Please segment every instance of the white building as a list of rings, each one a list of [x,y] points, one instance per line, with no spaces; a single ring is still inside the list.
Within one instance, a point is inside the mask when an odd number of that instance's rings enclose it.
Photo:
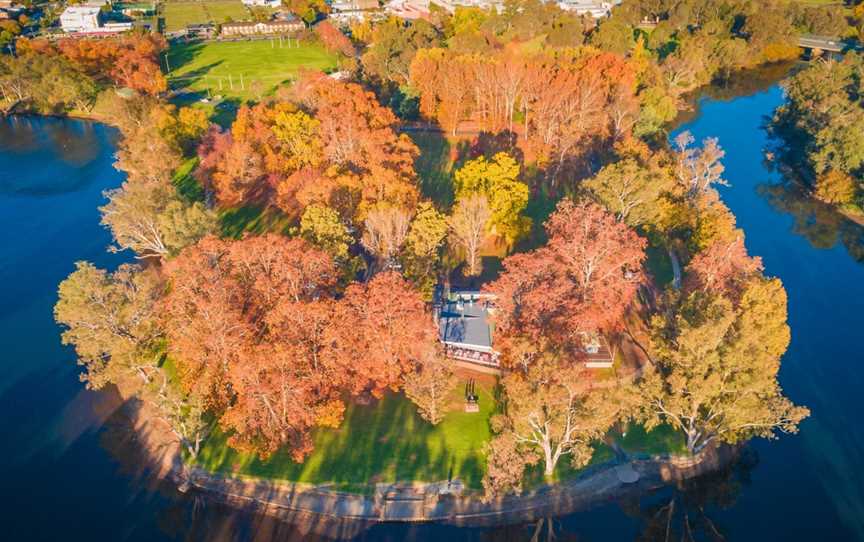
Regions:
[[[378,0],[334,0],[330,5],[331,9],[330,18],[341,23],[364,20],[367,16],[380,11],[380,5]]]
[[[104,34],[119,33],[131,30],[133,25],[128,22],[111,22],[103,24],[100,17],[102,8],[95,6],[80,5],[67,7],[61,15],[60,20],[61,26],[64,31],[68,33],[85,34]]]
[[[65,9],[60,17],[61,28],[66,32],[98,32],[100,29],[100,8],[89,6],[70,6]]]
[[[276,9],[282,6],[282,0],[242,0],[242,3],[247,6],[254,7],[268,7]]]
[[[569,11],[574,12],[579,15],[587,14],[596,19],[600,19],[610,15],[612,7],[621,3],[621,0],[612,0],[608,1],[600,0],[559,0],[557,4],[559,8],[565,11]]]
[[[387,12],[396,17],[409,20],[413,20],[430,17],[429,4],[429,0],[391,0],[385,7]]]
[[[500,12],[503,7],[503,0],[431,0],[431,3],[440,7],[452,14],[457,7],[468,7],[486,9],[491,9],[493,8]]]

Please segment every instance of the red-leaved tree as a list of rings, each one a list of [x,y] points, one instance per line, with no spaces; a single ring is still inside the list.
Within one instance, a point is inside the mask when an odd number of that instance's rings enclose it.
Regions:
[[[611,330],[617,326],[635,295],[642,275],[645,241],[626,225],[618,222],[612,214],[594,203],[576,203],[564,199],[545,225],[550,239],[546,245],[532,252],[514,255],[504,260],[504,273],[486,289],[497,295],[496,332],[501,336],[526,340],[539,350],[551,348],[559,351],[580,346],[582,333]]]

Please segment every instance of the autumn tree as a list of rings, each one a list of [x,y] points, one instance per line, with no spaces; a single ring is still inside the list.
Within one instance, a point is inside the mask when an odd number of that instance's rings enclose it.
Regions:
[[[244,348],[256,330],[244,316],[245,301],[241,296],[236,278],[231,273],[227,243],[211,237],[206,237],[169,262],[165,269],[170,287],[162,311],[169,343],[169,352],[177,362],[178,376],[186,392],[205,398],[208,406],[215,409],[224,408],[231,399],[230,384],[227,378],[228,368],[242,359]]]
[[[448,222],[453,239],[464,252],[467,265],[464,272],[467,276],[475,276],[480,274],[481,268],[480,249],[488,234],[489,223],[492,215],[487,198],[481,194],[474,194],[458,201]]]
[[[814,196],[820,200],[830,204],[846,205],[854,202],[858,189],[857,185],[851,176],[842,172],[834,170],[831,170],[818,177],[815,183]]]
[[[559,205],[546,224],[549,240],[547,245],[532,252],[513,255],[504,260],[504,273],[486,288],[497,296],[496,329],[504,338],[522,336],[535,343],[538,349],[546,349],[542,345],[549,341],[559,349],[580,349],[583,333],[615,328],[635,295],[640,280],[646,242],[624,224],[617,221],[613,215],[594,203],[575,203],[566,198]]]
[[[330,6],[323,0],[287,0],[284,4],[290,12],[294,14],[306,23],[311,25],[330,12]]]
[[[756,277],[748,281],[739,300],[734,303],[720,293],[709,291],[696,291],[685,296],[665,315],[659,315],[654,318],[651,351],[655,369],[646,374],[641,389],[648,430],[665,421],[685,434],[688,451],[694,455],[709,446],[721,442],[732,444],[754,437],[774,438],[776,432],[796,433],[798,423],[810,413],[806,408],[795,406],[783,395],[777,380],[780,358],[787,348],[790,335],[786,319],[786,294],[779,280]]]
[[[739,299],[749,281],[760,274],[763,269],[761,258],[748,256],[744,243],[743,232],[739,232],[738,236],[734,240],[728,241],[720,240],[696,254],[687,266],[684,287],[686,292],[707,291],[718,292],[733,300]]]
[[[343,379],[339,370],[339,362],[332,356],[333,349],[323,341],[325,330],[332,324],[333,309],[331,300],[297,299],[287,297],[277,301],[273,309],[267,314],[266,322],[270,332],[267,340],[252,348],[244,357],[243,363],[232,364],[228,370],[228,377],[236,397],[223,416],[222,423],[235,432],[230,443],[237,448],[256,452],[264,458],[285,445],[298,463],[312,450],[311,429],[317,426],[338,426],[344,406],[338,395],[339,386]]]
[[[498,153],[490,161],[482,156],[468,162],[454,173],[456,194],[457,198],[462,198],[477,194],[485,196],[490,206],[490,230],[512,244],[530,228],[530,219],[522,215],[529,200],[529,190],[527,185],[519,180],[520,165],[506,153]]]
[[[361,239],[362,244],[374,257],[381,268],[385,268],[393,262],[396,256],[400,251],[408,233],[410,222],[410,215],[403,209],[388,206],[374,208],[368,213],[364,223],[364,232]]]
[[[421,417],[433,425],[440,423],[443,419],[454,387],[458,380],[453,371],[453,362],[439,353],[431,352],[419,360],[414,371],[405,374],[403,386],[405,394],[416,406]]]
[[[303,209],[296,199],[297,192],[303,188],[303,181],[308,178],[299,174],[307,169],[316,169],[322,162],[322,143],[319,134],[319,122],[289,101],[241,107],[229,133],[213,128],[199,147],[200,163],[195,176],[212,191],[220,205],[233,206],[269,197],[274,189],[279,193],[278,205],[289,216],[299,217]]]
[[[419,195],[413,161],[419,152],[406,134],[397,134],[395,129],[397,120],[391,110],[380,105],[374,95],[356,84],[339,82],[320,74],[312,74],[300,81],[295,91],[299,100],[314,111],[323,148],[323,160],[327,167],[325,174],[316,184],[305,199],[306,203],[325,203],[338,210],[345,217],[351,217],[359,226],[368,211],[379,204],[410,209],[415,208]]]
[[[231,387],[228,371],[252,352],[266,331],[264,324],[268,312],[282,299],[301,301],[329,291],[335,283],[336,273],[329,256],[298,239],[291,240],[272,234],[237,241],[224,241],[208,236],[185,250],[165,266],[171,289],[162,307],[169,339],[169,350],[177,360],[181,381],[190,389],[201,389],[201,396],[209,396],[211,403],[225,405],[230,401]]]
[[[503,429],[490,440],[484,444],[483,451],[486,457],[487,465],[482,482],[484,489],[484,500],[488,501],[511,493],[521,496],[526,466],[536,465],[540,460],[539,454],[533,448],[528,448],[521,442],[513,431],[508,429]],[[507,420],[495,421],[506,426]]]
[[[107,39],[70,38],[57,41],[57,51],[89,75],[109,80],[118,85],[136,90],[145,94],[154,95],[167,90],[167,81],[160,68],[159,56],[167,47],[167,42],[158,34],[140,34]]]
[[[348,57],[352,57],[357,54],[354,46],[350,39],[337,28],[328,21],[324,20],[315,25],[314,30],[318,38],[327,50]]]
[[[63,344],[74,346],[79,362],[86,370],[80,376],[90,389],[99,389],[109,383],[120,383],[132,376],[141,387],[150,382],[158,368],[159,350],[157,343],[161,333],[156,312],[156,305],[162,293],[162,286],[157,273],[126,264],[122,265],[113,273],[101,270],[86,262],[77,262],[75,271],[60,284],[54,312],[55,320],[65,328],[62,337]]]
[[[337,306],[336,326],[332,328],[333,340],[341,350],[338,355],[343,361],[351,393],[357,395],[370,393],[375,396],[381,396],[386,389],[399,389],[404,375],[412,371],[417,362],[424,359],[435,346],[437,334],[431,318],[419,293],[395,272],[384,272],[378,274],[366,284],[352,284],[346,290],[343,298]]]
[[[410,82],[420,93],[420,112],[428,118],[437,120],[445,130],[454,136],[462,120],[467,120],[475,108],[477,59],[472,56],[458,55],[446,49],[425,49],[418,51],[410,66]]]

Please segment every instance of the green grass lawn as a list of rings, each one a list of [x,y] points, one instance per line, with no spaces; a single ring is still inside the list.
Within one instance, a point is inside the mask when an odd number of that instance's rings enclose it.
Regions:
[[[599,441],[593,444],[594,452],[587,466],[578,469],[574,468],[571,464],[569,455],[562,457],[557,464],[554,473],[550,479],[545,478],[544,473],[544,467],[542,461],[536,465],[527,468],[524,475],[523,489],[530,490],[538,487],[546,483],[558,483],[573,480],[588,469],[612,461],[615,457],[615,452],[610,446],[603,442]]]
[[[229,20],[238,21],[247,20],[250,16],[249,10],[238,0],[208,0],[201,1],[164,2],[161,7],[161,14],[165,22],[165,31],[170,32],[180,30],[191,24],[212,23],[223,23]]]
[[[300,43],[298,48],[294,40],[292,48],[284,41],[282,47],[277,40],[223,42],[189,43],[173,45],[168,52],[169,81],[172,88],[186,88],[204,93],[209,89],[212,94],[243,99],[254,98],[256,92],[268,93],[279,84],[294,79],[301,68],[329,71],[336,68],[336,57],[317,44]]]
[[[271,207],[266,208],[250,205],[248,206],[220,210],[218,214],[223,237],[239,239],[246,233],[260,235],[266,233],[276,233],[289,234],[292,226],[291,220],[278,209]]]
[[[662,288],[672,283],[674,275],[672,264],[667,251],[664,247],[659,246],[649,245],[646,251],[647,258],[646,265],[658,286]]]
[[[623,450],[632,454],[642,454],[655,455],[674,454],[678,455],[687,454],[685,437],[681,432],[666,424],[658,426],[653,430],[648,432],[640,425],[629,424],[623,436],[619,434],[614,437]]]
[[[408,134],[419,149],[421,153],[415,162],[415,168],[420,179],[420,186],[422,194],[429,198],[441,209],[447,209],[452,205],[454,198],[454,190],[451,172],[453,164],[450,159],[451,144],[443,134],[431,132],[412,132]]]
[[[205,442],[197,462],[207,470],[318,484],[331,483],[341,490],[370,493],[377,482],[436,481],[459,478],[469,487],[479,489],[486,464],[481,447],[491,437],[488,420],[496,406],[491,391],[478,383],[481,412],[468,414],[460,410],[452,410],[438,426],[432,426],[417,415],[415,406],[402,395],[390,394],[369,405],[349,405],[340,429],[318,429],[314,435],[315,451],[301,464],[294,463],[288,454],[280,451],[264,462],[253,455],[238,453],[226,445],[226,434],[216,434]],[[453,390],[457,405],[462,389]]]

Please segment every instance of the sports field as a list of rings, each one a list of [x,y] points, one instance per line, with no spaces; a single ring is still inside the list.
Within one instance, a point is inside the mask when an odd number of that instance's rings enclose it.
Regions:
[[[336,67],[336,57],[318,45],[276,39],[270,40],[176,44],[168,52],[169,80],[172,88],[187,88],[197,91],[210,90],[211,94],[243,99],[256,98],[258,93],[267,93],[276,86],[295,77],[301,68],[330,71]]]
[[[166,33],[180,30],[191,24],[208,23],[223,23],[229,20],[240,21],[249,19],[250,15],[249,11],[240,0],[213,0],[193,1],[170,1],[162,4],[160,13],[164,20]]]

